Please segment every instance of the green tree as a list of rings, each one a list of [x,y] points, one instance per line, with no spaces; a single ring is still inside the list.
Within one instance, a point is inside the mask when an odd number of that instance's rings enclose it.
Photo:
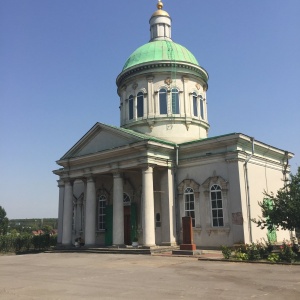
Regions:
[[[5,209],[0,206],[0,235],[6,235],[8,229],[8,225],[9,221],[7,217],[6,218],[6,213]]]
[[[49,233],[53,230],[52,226],[48,225],[44,225],[42,228],[42,229],[44,232],[45,233]]]
[[[285,183],[284,187],[279,190],[275,196],[273,193],[264,193],[266,198],[270,200],[268,201],[258,202],[262,209],[262,217],[259,218],[259,220],[253,220],[259,227],[263,229],[267,227],[269,230],[276,229],[279,227],[289,230],[295,230],[296,228],[300,228],[300,168],[299,166],[298,171],[295,175],[291,175],[290,180]],[[270,201],[272,202],[272,205],[270,205]]]

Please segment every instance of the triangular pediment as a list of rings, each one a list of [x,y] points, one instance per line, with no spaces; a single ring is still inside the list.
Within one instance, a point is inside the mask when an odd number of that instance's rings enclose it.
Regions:
[[[119,128],[99,123],[96,123],[70,150],[60,159],[65,159],[78,157],[96,153],[102,151],[109,150],[117,148],[143,140],[142,138],[127,133],[123,130]]]

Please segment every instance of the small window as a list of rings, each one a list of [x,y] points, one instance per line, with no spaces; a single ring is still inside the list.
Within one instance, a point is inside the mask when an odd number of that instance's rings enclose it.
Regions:
[[[197,104],[198,100],[197,102],[197,97],[196,93],[193,93],[193,113],[196,118],[198,115],[198,109]]]
[[[133,102],[134,99],[132,95],[130,95],[129,98],[129,120],[132,120],[133,118],[133,110],[134,102],[133,104],[134,100]]]
[[[211,193],[210,191],[211,196],[211,200],[212,218],[212,223],[213,227],[223,227],[224,225],[223,206],[222,195],[222,191],[220,186],[218,185],[213,185],[211,188]]]
[[[131,204],[131,200],[128,194],[127,193],[123,193],[123,202],[124,206],[129,206]]]
[[[195,227],[195,206],[194,191],[192,188],[188,187],[185,191],[184,193],[185,203],[185,216],[188,216],[192,218],[192,226]]]
[[[200,113],[201,119],[204,119],[204,100],[202,96],[200,94]]]
[[[98,230],[104,230],[105,228],[105,211],[107,199],[105,195],[100,195],[98,199]]]
[[[160,114],[167,114],[167,93],[166,89],[161,89],[159,92],[159,104]]]
[[[144,113],[144,96],[142,92],[139,92],[137,96],[137,117],[143,117]]]
[[[179,114],[179,93],[178,89],[172,89],[172,113],[175,114]]]

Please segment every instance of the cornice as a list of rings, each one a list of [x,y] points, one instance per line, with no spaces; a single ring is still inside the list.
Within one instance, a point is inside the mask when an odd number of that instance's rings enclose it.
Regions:
[[[124,80],[129,77],[139,75],[137,74],[142,73],[146,71],[147,73],[152,71],[155,69],[160,69],[160,71],[164,71],[161,69],[167,69],[168,72],[170,72],[170,68],[174,68],[174,64],[177,69],[178,74],[179,73],[183,71],[193,72],[193,74],[199,76],[207,85],[207,82],[209,78],[208,74],[205,69],[199,66],[192,64],[184,62],[180,62],[160,61],[161,62],[157,61],[153,62],[149,62],[138,65],[124,71],[119,74],[116,80],[117,86],[119,87]]]

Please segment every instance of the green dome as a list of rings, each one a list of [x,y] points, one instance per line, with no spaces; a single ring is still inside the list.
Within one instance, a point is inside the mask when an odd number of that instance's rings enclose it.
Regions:
[[[153,41],[146,44],[140,47],[132,53],[126,62],[123,68],[123,71],[137,65],[149,62],[158,61],[168,61],[173,60],[177,62],[184,62],[193,64],[199,66],[198,62],[192,53],[184,47],[178,44],[171,41],[161,40],[156,40],[158,41]]]

